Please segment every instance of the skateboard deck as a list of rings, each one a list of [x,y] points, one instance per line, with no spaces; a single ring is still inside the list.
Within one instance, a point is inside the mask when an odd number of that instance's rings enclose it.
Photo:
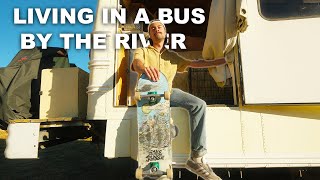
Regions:
[[[136,179],[142,179],[146,177],[156,179],[164,175],[168,178],[172,180],[172,146],[170,126],[171,125],[170,118],[170,96],[168,84],[166,77],[161,72],[159,81],[155,82],[149,80],[147,76],[143,74],[138,81],[135,97],[137,101],[137,112],[138,134],[138,167],[136,171]]]

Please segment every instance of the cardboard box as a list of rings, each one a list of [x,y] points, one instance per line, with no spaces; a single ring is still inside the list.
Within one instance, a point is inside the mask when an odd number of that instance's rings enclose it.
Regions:
[[[61,117],[77,117],[81,119],[86,119],[87,103],[87,96],[86,89],[88,85],[89,78],[89,74],[81,69],[74,67],[71,68],[66,68],[46,69],[42,71],[41,83],[40,110],[40,119],[56,118]]]

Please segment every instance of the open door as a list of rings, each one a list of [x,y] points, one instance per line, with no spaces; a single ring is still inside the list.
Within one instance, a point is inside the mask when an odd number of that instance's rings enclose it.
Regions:
[[[320,75],[319,69],[320,65],[319,43],[320,43],[320,0],[259,0],[257,1],[247,1],[248,5],[248,18],[249,26],[246,32],[241,35],[240,39],[243,79],[245,104],[263,104],[308,103],[320,103],[320,84],[318,83]]]

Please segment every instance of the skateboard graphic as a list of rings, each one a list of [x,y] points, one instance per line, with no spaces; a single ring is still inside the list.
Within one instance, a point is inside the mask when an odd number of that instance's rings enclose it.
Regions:
[[[146,177],[156,179],[162,176],[166,176],[169,180],[173,178],[172,161],[172,140],[170,128],[171,127],[170,102],[170,94],[166,77],[161,72],[159,81],[155,82],[149,80],[147,76],[143,74],[138,81],[135,94],[135,98],[137,102],[137,112],[138,134],[138,155],[137,159],[138,163],[138,167],[136,170],[136,179],[142,179]]]

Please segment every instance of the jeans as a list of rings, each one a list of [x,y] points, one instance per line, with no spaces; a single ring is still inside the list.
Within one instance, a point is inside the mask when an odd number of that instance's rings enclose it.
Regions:
[[[176,107],[180,107],[184,108],[189,111],[190,119],[191,141],[191,157],[202,157],[207,152],[206,145],[206,133],[205,124],[206,106],[206,102],[199,98],[193,95],[176,88],[173,88],[171,93],[170,100],[171,106]]]

